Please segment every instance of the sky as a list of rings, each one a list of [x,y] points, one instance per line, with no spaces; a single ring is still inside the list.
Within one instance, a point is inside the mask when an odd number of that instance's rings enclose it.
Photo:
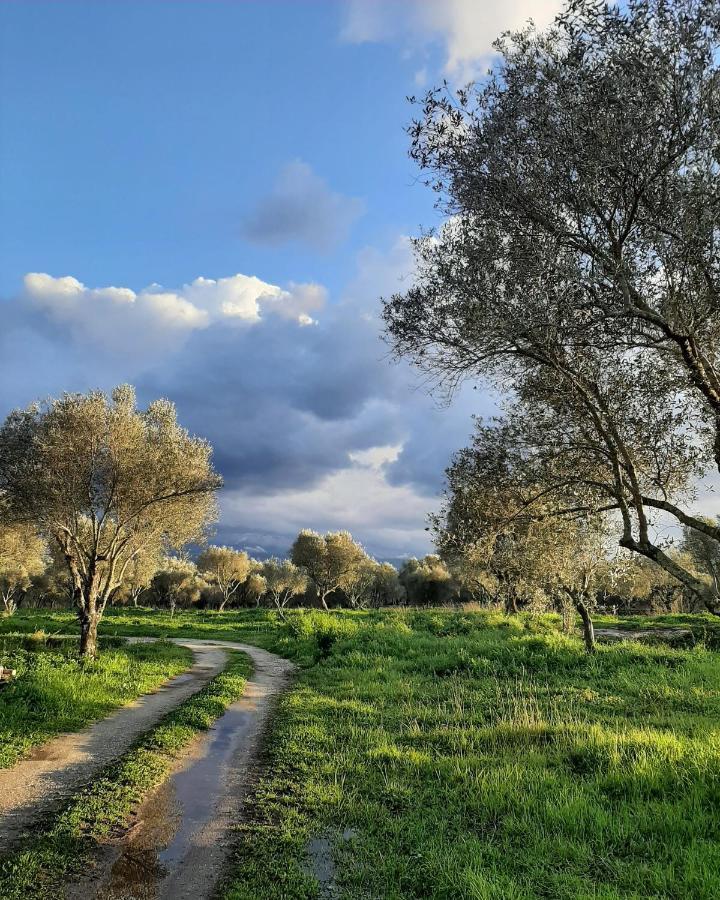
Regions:
[[[0,11],[0,413],[45,397],[132,382],[142,405],[161,395],[175,401],[182,424],[213,443],[215,464],[225,479],[216,540],[257,554],[285,553],[299,528],[348,529],[379,559],[398,559],[431,551],[425,517],[438,506],[445,468],[472,431],[471,416],[492,414],[493,397],[466,384],[448,406],[404,363],[394,363],[381,337],[380,299],[413,283],[412,236],[441,222],[432,193],[419,182],[405,129],[414,113],[407,99],[446,79],[455,86],[483,76],[493,59],[492,40],[505,29],[521,27],[528,17],[545,26],[560,7],[556,0],[244,0],[93,0],[81,3],[5,0]]]

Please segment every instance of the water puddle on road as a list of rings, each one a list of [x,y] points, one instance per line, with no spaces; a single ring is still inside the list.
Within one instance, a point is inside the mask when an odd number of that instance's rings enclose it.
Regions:
[[[120,851],[96,896],[100,900],[158,900],[162,898],[180,896],[167,883],[192,856],[199,854],[198,864],[202,864],[205,849],[210,851],[218,836],[210,827],[216,816],[219,803],[226,792],[228,773],[239,750],[246,741],[255,723],[254,704],[241,701],[228,709],[209,731],[199,747],[184,766],[172,776],[141,808],[138,823],[125,838]]]

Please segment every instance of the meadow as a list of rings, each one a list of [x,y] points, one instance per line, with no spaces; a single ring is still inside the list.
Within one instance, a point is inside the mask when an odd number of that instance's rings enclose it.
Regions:
[[[259,644],[299,663],[293,689],[283,699],[267,744],[264,771],[244,822],[238,823],[235,861],[223,887],[225,899],[343,897],[352,898],[708,898],[717,897],[720,871],[720,663],[715,649],[719,629],[710,616],[663,617],[662,624],[691,627],[697,643],[688,649],[633,642],[599,646],[596,654],[585,654],[579,637],[562,635],[555,616],[504,616],[494,613],[412,609],[364,612],[289,611],[286,623],[268,611],[186,612],[173,617],[147,610],[114,610],[103,623],[103,633],[222,637]],[[65,613],[19,616],[1,623],[3,628],[72,630],[73,622]]]

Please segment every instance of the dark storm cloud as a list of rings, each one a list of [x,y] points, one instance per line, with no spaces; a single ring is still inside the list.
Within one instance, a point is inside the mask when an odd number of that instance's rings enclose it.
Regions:
[[[358,318],[351,326],[345,315],[329,312],[328,320],[319,325],[302,328],[285,321],[239,330],[218,324],[191,337],[177,363],[141,379],[138,386],[143,397],[166,395],[176,402],[183,422],[193,431],[203,434],[213,443],[217,463],[231,487],[269,492],[292,486],[313,484],[320,477],[349,463],[348,452],[402,439],[402,426],[392,401],[394,371],[381,361],[375,325]]]

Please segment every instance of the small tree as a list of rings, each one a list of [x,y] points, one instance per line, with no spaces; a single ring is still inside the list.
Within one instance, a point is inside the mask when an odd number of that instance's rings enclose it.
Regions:
[[[166,557],[163,561],[161,567],[155,574],[152,580],[152,589],[159,602],[167,604],[172,618],[178,606],[189,606],[199,600],[205,584],[199,576],[196,565],[186,558]]]
[[[354,541],[350,533],[346,531],[330,532],[323,536],[311,530],[302,530],[294,542],[291,552],[291,560],[297,566],[303,568],[314,585],[323,609],[328,609],[327,599],[335,590],[348,588],[356,577],[361,565],[368,559],[367,555],[360,545]]]
[[[163,562],[163,555],[157,547],[136,555],[130,562],[126,570],[124,581],[119,587],[117,595],[122,598],[125,602],[129,601],[133,607],[137,607],[140,596],[151,587],[153,578],[160,568]]]
[[[111,401],[102,393],[64,394],[62,398],[11,413],[0,430],[0,493],[3,522],[33,526],[59,548],[69,572],[81,630],[80,653],[89,657],[97,653],[97,629],[109,597],[116,591],[135,557],[152,547],[180,548],[190,542],[204,539],[206,528],[215,515],[215,493],[222,481],[211,466],[211,448],[206,441],[190,436],[178,423],[174,406],[166,400],[155,401],[144,411],[137,410],[133,388],[126,386],[114,390]]]
[[[353,576],[349,578],[344,588],[344,592],[350,607],[354,609],[362,607],[369,602],[372,589],[376,581],[379,564],[369,557],[359,564]]]
[[[282,618],[284,618],[284,609],[293,597],[300,595],[307,589],[308,578],[305,572],[289,560],[279,560],[275,558],[270,558],[263,565],[263,577],[266,589]]]
[[[208,576],[208,580],[217,586],[221,596],[219,611],[223,610],[248,576],[251,567],[249,558],[246,553],[224,546],[210,546],[201,553],[198,559],[198,570]]]
[[[31,587],[32,577],[41,575],[48,566],[47,547],[32,527],[25,525],[6,526],[0,524],[0,589],[5,615],[12,615],[17,608],[20,596]]]
[[[397,605],[403,602],[405,598],[405,591],[400,582],[396,568],[391,563],[380,563],[373,568],[373,578],[368,593],[370,606],[376,607]]]
[[[251,572],[244,584],[244,593],[247,601],[254,602],[255,607],[259,607],[261,599],[267,591],[267,582],[261,570]]]
[[[446,604],[454,593],[454,584],[451,575],[441,558],[434,554],[428,554],[420,560],[413,558],[407,560],[402,566],[398,574],[399,579],[406,592],[408,603],[429,606]]]
[[[570,610],[574,608],[581,617],[586,648],[592,652],[595,643],[593,623],[590,614],[595,603],[599,577],[605,561],[606,522],[603,516],[582,508],[570,509],[562,516],[543,503],[543,485],[532,481],[533,470],[526,460],[514,454],[514,447],[503,444],[501,431],[479,426],[472,446],[457,453],[447,473],[446,501],[440,515],[434,519],[437,544],[445,558],[470,559],[477,569],[484,569],[497,585],[496,596],[501,599],[508,613],[516,613],[522,601],[534,600],[536,607],[551,604],[560,610],[567,629],[571,626]]]

